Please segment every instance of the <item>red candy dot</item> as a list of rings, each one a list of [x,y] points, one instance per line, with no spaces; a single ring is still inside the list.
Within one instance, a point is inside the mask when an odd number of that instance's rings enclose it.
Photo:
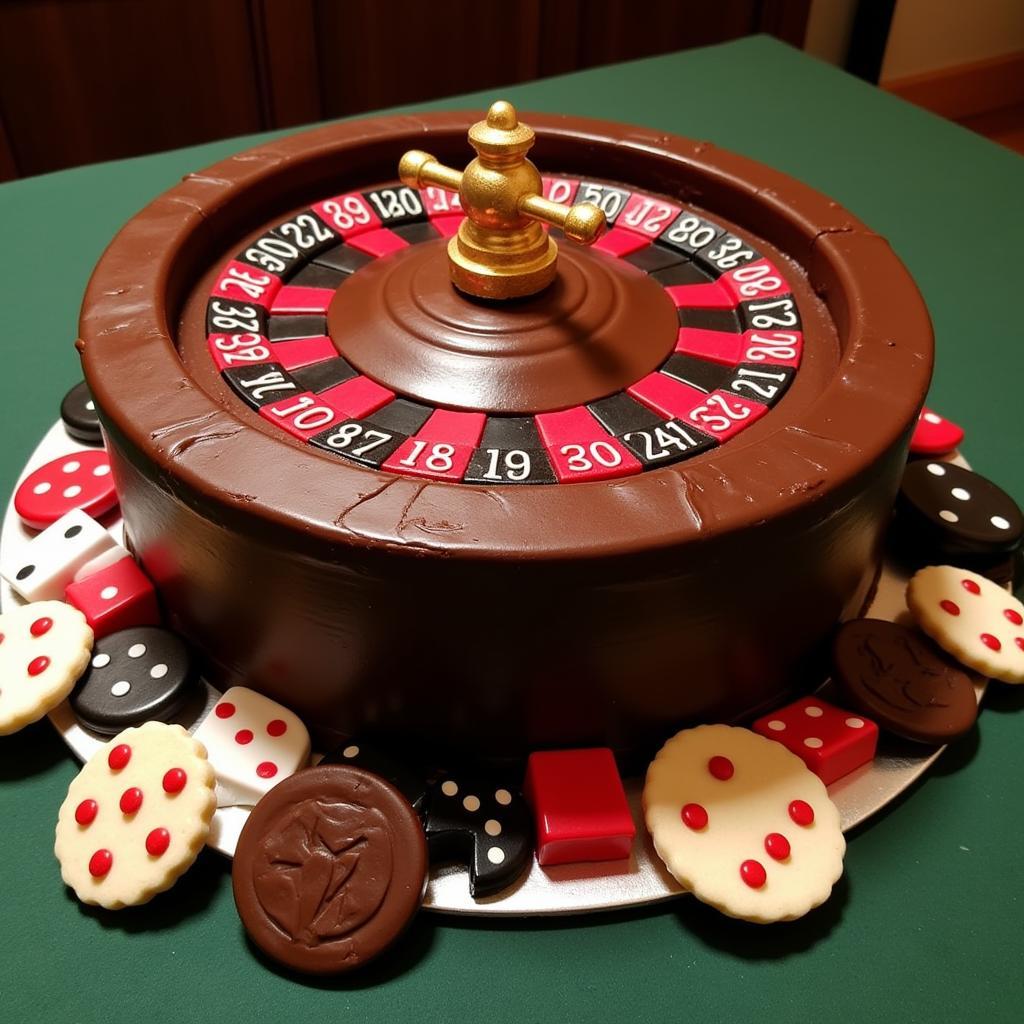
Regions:
[[[234,715],[236,711],[236,708],[234,704],[230,702],[222,702],[215,707],[215,713],[218,718],[225,719]]]
[[[34,677],[45,671],[50,665],[50,658],[44,655],[37,657],[30,662],[27,669],[29,675]]]
[[[708,814],[706,810],[702,805],[694,803],[689,803],[683,806],[681,813],[682,820],[687,827],[693,830],[700,830],[706,827],[708,820]]]
[[[278,719],[274,719],[267,724],[267,733],[272,737],[279,737],[285,734],[287,727],[286,723],[282,720]]]
[[[137,787],[132,787],[125,790],[120,799],[119,805],[123,814],[130,815],[135,814],[141,807],[143,800],[143,792]]]
[[[257,766],[256,773],[259,778],[266,779],[274,777],[278,771],[278,767],[274,762],[268,761],[264,761]]]
[[[769,856],[778,862],[786,859],[790,856],[791,850],[790,844],[786,837],[778,833],[772,833],[766,836],[764,843],[765,849]]]
[[[1024,651],[1024,638],[1020,637],[1015,638],[1015,643],[1020,650]]]
[[[711,758],[708,763],[708,769],[711,775],[717,780],[724,781],[731,779],[734,773],[734,766],[730,759],[724,756],[716,755]]]
[[[31,635],[37,638],[44,635],[49,632],[53,625],[53,620],[49,617],[41,617],[33,622],[30,628]]]
[[[170,794],[175,794],[181,791],[185,787],[187,780],[187,774],[182,768],[172,768],[167,771],[163,777],[162,784],[164,791]]]
[[[77,807],[75,811],[75,819],[78,824],[83,826],[87,826],[95,820],[98,812],[98,805],[96,801],[92,799],[85,799]]]
[[[1004,614],[1006,619],[1015,625],[1019,626],[1024,624],[1024,617],[1022,617],[1020,613],[1013,609],[1005,609]]]
[[[990,649],[997,652],[1001,650],[1001,643],[997,637],[987,633],[982,633],[980,636],[981,642]]]
[[[155,828],[147,835],[145,843],[146,849],[151,856],[158,857],[165,853],[168,848],[170,841],[170,835],[167,829],[163,828]]]
[[[97,878],[105,876],[111,869],[113,861],[113,856],[110,850],[104,849],[99,849],[93,853],[89,863],[89,871],[92,876]]]
[[[111,750],[108,756],[108,764],[111,769],[117,771],[121,770],[129,763],[132,753],[131,747],[126,744],[120,744]]]
[[[947,599],[940,602],[940,607],[946,612],[951,615],[956,616],[960,616],[960,610],[959,606],[950,600]]]
[[[962,582],[963,589],[974,595],[980,594],[980,586],[975,581],[968,579],[964,579]]]
[[[243,745],[249,744],[254,739],[254,735],[252,731],[247,729],[242,729],[236,733],[235,740],[238,744]]]
[[[761,863],[755,860],[751,859],[743,862],[740,866],[740,875],[743,881],[750,887],[756,889],[762,888],[766,882],[767,876],[765,869]]]
[[[794,800],[789,804],[788,811],[790,817],[793,822],[798,825],[804,827],[810,826],[814,821],[814,812],[811,806],[803,800]]]

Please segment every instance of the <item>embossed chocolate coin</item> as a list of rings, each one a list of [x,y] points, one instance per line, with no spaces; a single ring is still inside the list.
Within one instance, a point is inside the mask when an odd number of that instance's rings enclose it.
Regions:
[[[891,622],[874,619],[858,619],[845,623],[837,633],[833,647],[834,679],[850,703],[874,719],[885,729],[904,738],[925,743],[945,743],[969,732],[977,716],[977,702],[970,674],[946,656],[921,633]]]
[[[239,837],[232,873],[235,904],[250,938],[267,956],[297,971],[313,974],[336,974],[358,968],[386,949],[404,929],[421,904],[427,877],[427,848],[419,818],[409,803],[394,787],[377,776],[350,765],[326,765],[300,771],[273,788],[255,807]]]

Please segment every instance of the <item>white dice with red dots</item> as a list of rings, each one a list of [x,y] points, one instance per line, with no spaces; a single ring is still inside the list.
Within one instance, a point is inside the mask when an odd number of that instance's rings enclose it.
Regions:
[[[644,818],[656,850],[676,880],[703,901],[731,916],[763,923],[797,918],[826,900],[841,874],[845,845],[838,811],[820,781],[789,751],[745,729],[713,724],[682,731],[667,742],[649,767],[643,791]]]
[[[66,514],[26,544],[19,546],[8,554],[0,568],[0,574],[22,598],[28,601],[51,600],[63,600],[66,588],[80,570],[118,550],[122,551],[106,529],[85,513],[75,510]]]
[[[878,729],[876,724],[863,716],[850,713],[815,697],[807,697],[762,717],[753,723],[753,730],[768,739],[777,741],[799,757],[827,786],[874,759],[878,741]]]
[[[97,638],[132,627],[158,625],[160,621],[159,609],[153,585],[131,556],[127,555],[117,562],[68,585],[65,590],[65,601],[82,611]]]
[[[306,765],[310,755],[310,738],[307,729],[295,714],[276,702],[245,687],[232,687],[225,693],[195,731],[195,737],[204,745],[217,777],[217,797],[219,806],[254,806],[266,792],[283,779]]]
[[[108,457],[103,448],[74,453],[55,459],[29,474],[16,489],[14,500],[15,510],[25,524],[36,529],[44,529],[70,511],[78,509],[92,516],[101,516],[117,505],[117,497]]]

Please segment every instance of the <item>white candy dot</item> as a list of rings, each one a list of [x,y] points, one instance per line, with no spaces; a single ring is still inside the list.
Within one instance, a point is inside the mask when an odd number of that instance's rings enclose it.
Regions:
[[[348,745],[342,752],[344,757],[349,759],[357,757],[360,751],[359,745]]]
[[[37,495],[45,494],[51,490],[51,483],[44,481],[34,486],[33,493]]]
[[[502,828],[500,823],[494,819],[488,819],[484,824],[485,832],[490,836],[495,837],[501,834]]]
[[[946,475],[946,470],[943,465],[936,463],[930,463],[927,467],[927,471],[932,474],[940,477]]]
[[[768,722],[768,728],[773,731],[782,731],[786,729],[786,724],[784,721],[775,719]]]
[[[922,417],[927,422],[933,424],[938,424],[942,422],[941,417],[932,412],[925,412]]]
[[[442,793],[446,796],[453,797],[457,795],[458,791],[458,786],[456,782],[452,780],[447,780],[442,784],[441,789]]]
[[[101,599],[109,601],[116,597],[119,592],[118,586],[107,586],[102,589],[100,593]]]
[[[78,471],[82,464],[76,460],[71,460],[63,465],[62,470],[65,474],[70,474]]]
[[[1010,524],[1008,520],[1001,516],[996,515],[990,518],[990,523],[998,529],[1005,530],[1010,529]]]
[[[845,719],[845,725],[851,728],[856,729],[863,728],[865,724],[864,720],[854,717]]]
[[[814,705],[805,706],[805,713],[808,717],[817,718],[822,717],[824,713],[821,707]]]
[[[957,487],[952,489],[951,493],[953,497],[961,501],[965,501],[970,500],[970,493],[964,488]]]
[[[467,811],[472,812],[479,810],[481,803],[479,798],[474,795],[467,795],[463,800],[463,806]]]
[[[112,696],[117,697],[121,697],[127,694],[131,688],[131,684],[125,680],[120,680],[113,684],[110,691]]]
[[[168,672],[168,665],[159,662],[150,669],[150,676],[154,679],[159,679],[165,677]]]
[[[823,742],[820,738],[814,737],[808,737],[803,741],[805,746],[812,749],[818,749],[823,746]]]
[[[81,486],[77,485],[71,485],[62,492],[65,498],[73,498],[78,496],[82,490]]]
[[[129,657],[134,659],[140,657],[146,653],[146,645],[142,643],[138,643],[131,646],[127,652]]]
[[[959,522],[959,516],[955,513],[949,510],[941,510],[938,516],[947,522],[954,523]]]
[[[85,407],[89,412],[95,411],[95,402],[91,400],[86,403]]]
[[[510,804],[512,799],[511,794],[508,790],[500,789],[495,792],[495,800],[501,805],[506,806]]]
[[[107,475],[111,472],[109,464],[102,464],[94,468],[93,475],[97,477],[102,477]]]
[[[498,865],[504,862],[505,856],[504,852],[499,847],[490,847],[487,852],[487,859],[493,864]]]
[[[102,668],[107,666],[111,660],[109,655],[105,653],[101,653],[94,656],[91,663],[94,668]]]

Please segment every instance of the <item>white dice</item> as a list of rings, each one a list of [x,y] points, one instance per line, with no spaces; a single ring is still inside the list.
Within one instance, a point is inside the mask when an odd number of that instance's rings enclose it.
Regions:
[[[109,554],[113,548],[118,550],[121,558],[128,553],[122,551],[106,529],[83,511],[73,510],[64,515],[25,544],[15,548],[0,568],[0,574],[22,598],[28,601],[63,600],[65,588],[85,566]]]
[[[206,748],[208,758],[217,776],[217,797],[219,806],[254,806],[266,792],[287,776],[306,766],[310,755],[310,739],[308,731],[298,716],[274,701],[245,687],[233,687],[228,689],[193,734]]]

